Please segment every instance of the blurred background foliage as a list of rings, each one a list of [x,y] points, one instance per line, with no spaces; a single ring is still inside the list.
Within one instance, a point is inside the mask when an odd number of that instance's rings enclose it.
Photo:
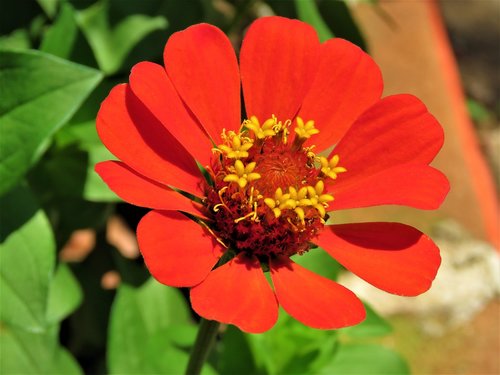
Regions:
[[[4,0],[0,6],[0,181],[1,233],[0,248],[1,272],[0,372],[4,374],[81,374],[130,373],[183,374],[197,330],[197,318],[190,309],[186,292],[161,285],[150,277],[138,253],[133,232],[145,210],[122,203],[92,171],[96,162],[114,158],[99,141],[95,129],[95,118],[101,102],[114,85],[127,81],[131,66],[142,60],[161,62],[164,44],[170,34],[200,21],[215,24],[226,32],[237,50],[248,25],[257,17],[275,14],[302,19],[315,27],[322,41],[335,36],[347,39],[364,49],[368,47],[350,12],[349,1],[323,0],[19,0]],[[391,326],[367,305],[368,318],[358,326],[337,331],[311,330],[283,314],[275,328],[261,335],[247,335],[232,326],[224,328],[204,374],[408,374],[406,361],[393,350],[379,344],[378,338],[391,333]],[[335,279],[342,269],[323,252],[312,251],[296,260],[319,274]],[[471,110],[478,116],[485,115],[480,106],[471,101]]]

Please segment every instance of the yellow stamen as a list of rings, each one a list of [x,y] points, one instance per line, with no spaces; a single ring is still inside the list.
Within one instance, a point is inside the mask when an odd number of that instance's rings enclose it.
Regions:
[[[264,198],[264,202],[268,207],[272,209],[275,216],[277,218],[282,214],[281,210],[288,208],[287,202],[290,198],[290,194],[283,194],[282,188],[278,188],[275,192],[274,199],[268,198]]]
[[[300,207],[296,207],[294,210],[294,211],[297,215],[303,225],[305,222],[305,214],[304,210]]]
[[[337,178],[339,173],[342,173],[347,171],[347,169],[343,167],[339,167],[338,165],[339,161],[339,157],[338,155],[334,155],[329,162],[327,158],[320,156],[319,159],[321,166],[321,172],[325,175],[333,179]]]
[[[308,195],[311,202],[311,206],[315,208],[318,212],[322,218],[327,214],[325,208],[329,207],[327,202],[333,201],[334,197],[329,194],[322,194],[324,190],[324,182],[321,180],[319,180],[314,187],[310,186],[307,186]]]
[[[232,170],[232,171],[236,173],[226,175],[222,181],[229,182],[234,182],[238,184],[242,190],[249,182],[254,181],[261,178],[261,174],[252,171],[256,168],[256,162],[251,162],[245,166],[241,160],[237,159]]]
[[[220,207],[223,207],[230,211],[229,207],[226,205],[222,196],[222,195],[228,188],[228,186],[225,186],[218,191],[219,198],[221,202],[222,203],[217,204],[213,207],[213,211],[217,213],[220,209]]]
[[[249,156],[248,150],[253,146],[253,140],[249,139],[248,137],[244,137],[241,133],[237,134],[233,132],[229,132],[229,136],[225,136],[225,140],[226,144],[219,145],[218,148],[213,150],[218,151],[225,153],[228,158],[233,159],[238,159],[245,158]]]
[[[255,135],[256,139],[265,139],[263,138],[274,136],[276,133],[274,129],[277,123],[276,117],[274,117],[265,121],[261,127],[259,120],[256,116],[251,116],[249,120],[245,120],[244,124],[247,129],[252,130]]]
[[[225,248],[227,249],[230,247],[226,245],[214,232],[205,222],[201,221],[198,222],[205,227],[209,232],[209,233],[213,235],[213,236],[216,240],[218,242]]]
[[[248,218],[250,218],[254,221],[257,221],[258,223],[257,206],[257,202],[255,202],[254,205],[254,210],[246,215],[237,219],[234,220],[235,223],[239,223],[239,222],[244,220]]]
[[[295,130],[299,138],[308,139],[313,135],[318,134],[319,130],[314,127],[315,123],[313,120],[309,120],[305,124],[302,118],[298,117],[296,119],[297,126],[296,124]]]

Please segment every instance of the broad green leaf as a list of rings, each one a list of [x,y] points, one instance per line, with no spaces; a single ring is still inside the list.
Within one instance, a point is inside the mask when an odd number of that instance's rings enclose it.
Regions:
[[[73,359],[58,343],[58,325],[46,318],[49,310],[50,289],[53,284],[53,272],[55,260],[55,246],[49,223],[42,210],[41,210],[26,187],[16,187],[0,199],[1,214],[0,259],[0,357],[0,373],[13,374],[81,374],[80,369]],[[67,286],[59,285],[58,290],[60,296]],[[70,308],[66,307],[64,311],[68,313]]]
[[[15,185],[29,168],[38,160],[48,146],[55,131],[65,124],[101,79],[101,74],[94,70],[36,51],[0,51],[0,134],[0,194],[4,193]]]
[[[39,209],[37,204],[32,196],[26,188],[15,188],[0,199],[1,214],[0,263],[0,300],[2,322],[34,332],[43,332],[46,328],[46,315],[48,292],[55,261],[55,246],[49,223],[43,211]]]
[[[109,330],[107,363],[110,373],[120,374],[141,373],[158,373],[160,366],[163,371],[168,364],[163,364],[164,360],[163,355],[176,355],[175,350],[165,353],[169,346],[169,340],[158,338],[157,333],[176,325],[189,323],[189,311],[184,299],[178,290],[162,285],[152,278],[139,288],[134,288],[124,284],[120,286],[112,308]],[[153,362],[150,352],[163,354]],[[175,367],[170,372],[175,373]]]
[[[392,332],[392,326],[385,320],[376,313],[369,305],[365,303],[364,305],[366,312],[366,319],[361,323],[355,326],[345,328],[340,332],[352,338],[358,338],[378,336],[383,336],[388,334]]]
[[[50,330],[46,332],[31,332],[9,326],[2,323],[0,326],[0,354],[2,359],[0,361],[0,373],[5,374],[63,374],[67,375],[78,374],[83,374],[77,363],[66,349],[62,348],[57,345],[57,329],[54,327]]]
[[[47,312],[47,320],[50,322],[58,322],[62,320],[75,310],[81,302],[83,297],[81,288],[76,279],[67,265],[62,262],[57,269],[49,289]]]
[[[314,27],[318,34],[320,41],[323,42],[335,36],[323,19],[320,13],[314,0],[294,0],[297,12],[299,19],[309,24]]]
[[[47,31],[44,35],[40,48],[41,51],[63,58],[68,59],[71,53],[77,37],[78,30],[75,18],[74,10],[70,4],[64,3],[61,8],[60,12],[55,22]]]
[[[397,353],[389,349],[379,345],[371,344],[345,344],[340,346],[331,363],[321,369],[318,373],[327,375],[334,374],[343,374],[347,375],[351,374],[376,375],[405,375],[409,374],[409,369],[407,364],[403,358]]]
[[[109,8],[109,2],[105,0],[101,0],[91,6],[83,11],[79,12],[77,17],[78,23],[82,31],[85,35],[94,53],[96,59],[101,70],[108,75],[115,73],[119,70],[127,56],[131,51],[142,39],[155,30],[165,29],[167,26],[167,21],[163,16],[151,17],[139,14],[133,14],[121,21],[112,28],[109,22],[108,10]]]

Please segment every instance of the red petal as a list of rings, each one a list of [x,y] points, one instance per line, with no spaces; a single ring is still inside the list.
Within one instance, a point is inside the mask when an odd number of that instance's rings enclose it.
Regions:
[[[312,85],[306,96],[298,115],[305,120],[315,120],[315,127],[321,131],[318,136],[313,137],[312,141],[317,147],[316,151],[320,151],[337,143],[341,137],[357,118],[368,108],[381,98],[383,87],[382,76],[380,70],[372,58],[358,47],[345,40],[336,38],[329,40],[321,45],[320,51],[319,62],[316,75]]]
[[[272,278],[279,304],[293,317],[307,326],[320,329],[335,329],[357,324],[364,320],[366,315],[362,302],[358,299],[354,293],[336,282],[318,275],[300,266],[287,258],[272,259],[270,263]]]
[[[211,25],[205,24],[199,24],[190,27],[185,30],[172,34],[165,47],[164,58],[167,72],[175,87],[186,104],[198,119],[208,133],[217,144],[220,140],[220,136],[223,129],[238,129],[241,122],[239,71],[236,56],[229,40],[221,30]]]
[[[269,119],[273,113],[280,120],[293,119],[295,116],[310,85],[314,76],[314,69],[317,64],[317,54],[320,44],[316,33],[312,27],[302,22],[279,17],[264,17],[256,20],[250,27],[243,41],[240,56],[240,67],[246,111],[248,117],[255,115],[262,121]]]
[[[340,175],[335,182],[340,190],[342,184],[351,184],[372,174],[378,173],[385,169],[408,163],[416,163],[427,164],[431,162],[443,144],[444,138],[443,130],[437,121],[428,111],[419,99],[410,95],[394,95],[383,99],[369,109],[355,122],[332,152],[339,155],[340,159],[339,165],[346,168],[347,172]]]
[[[177,287],[189,287],[197,284],[205,279],[222,254],[222,248],[204,228],[177,211],[151,211],[141,219],[137,229],[137,237],[140,249],[147,267],[152,275],[160,282],[166,285]]]
[[[106,161],[96,164],[95,170],[109,187],[113,191],[121,198],[127,202],[138,206],[166,210],[179,210],[191,213],[200,216],[200,205],[165,186],[143,176],[138,173],[124,163],[117,161]]]
[[[259,261],[254,257],[250,258],[241,253],[234,259],[211,272],[207,278],[200,284],[192,288],[190,295],[193,309],[201,316],[207,319],[214,320],[229,324],[234,324],[242,330],[251,333],[261,333],[270,329],[276,322],[278,315],[278,305],[274,294],[261,269]]]
[[[201,174],[194,160],[184,148],[165,129],[151,114],[135,96],[127,85],[117,85],[103,102],[97,117],[97,129],[99,136],[104,144],[113,154],[139,173],[160,183],[170,185],[197,195],[201,195],[202,191],[200,186]]]
[[[190,113],[181,100],[162,66],[148,62],[141,62],[133,67],[130,76],[130,86],[133,92],[139,99],[161,123],[186,149],[196,159],[204,166],[210,164],[211,150],[213,146],[204,130],[200,126],[194,116]]]
[[[439,171],[427,165],[404,164],[369,175],[364,178],[354,179],[353,183],[338,184],[333,183],[330,192],[336,199],[330,204],[329,211],[350,208],[365,207],[388,204],[401,205],[430,210],[439,208],[449,191],[449,183],[445,175]]]
[[[429,238],[416,229],[406,225],[397,223],[359,223],[357,224],[346,224],[327,227],[318,237],[315,242],[346,268],[376,287],[390,293],[407,296],[415,296],[427,291],[430,287],[435,277],[441,261],[438,248]]]

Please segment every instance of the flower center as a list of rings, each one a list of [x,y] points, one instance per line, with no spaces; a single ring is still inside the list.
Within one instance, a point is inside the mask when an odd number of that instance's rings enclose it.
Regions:
[[[302,151],[292,151],[287,145],[280,143],[275,145],[273,142],[264,143],[262,153],[255,154],[256,167],[255,171],[261,175],[260,179],[256,180],[254,184],[261,194],[268,196],[272,196],[278,187],[285,190],[290,186],[300,186],[308,182],[311,169],[308,165],[308,158]]]
[[[336,154],[330,159],[316,156],[312,151],[314,147],[303,147],[304,142],[312,136],[319,133],[312,120],[305,122],[299,117],[295,119],[293,141],[290,143],[290,130],[292,123],[289,119],[283,123],[274,116],[262,123],[253,115],[249,120],[245,120],[238,132],[223,132],[221,136],[223,143],[213,150],[220,155],[211,169],[213,184],[207,188],[207,206],[213,219],[212,230],[221,242],[237,253],[244,252],[257,256],[266,261],[269,256],[285,255],[289,256],[307,251],[311,241],[323,227],[327,218],[326,210],[329,202],[333,201],[334,197],[325,190],[325,179],[336,179],[338,174],[347,170],[338,166],[339,158]]]

